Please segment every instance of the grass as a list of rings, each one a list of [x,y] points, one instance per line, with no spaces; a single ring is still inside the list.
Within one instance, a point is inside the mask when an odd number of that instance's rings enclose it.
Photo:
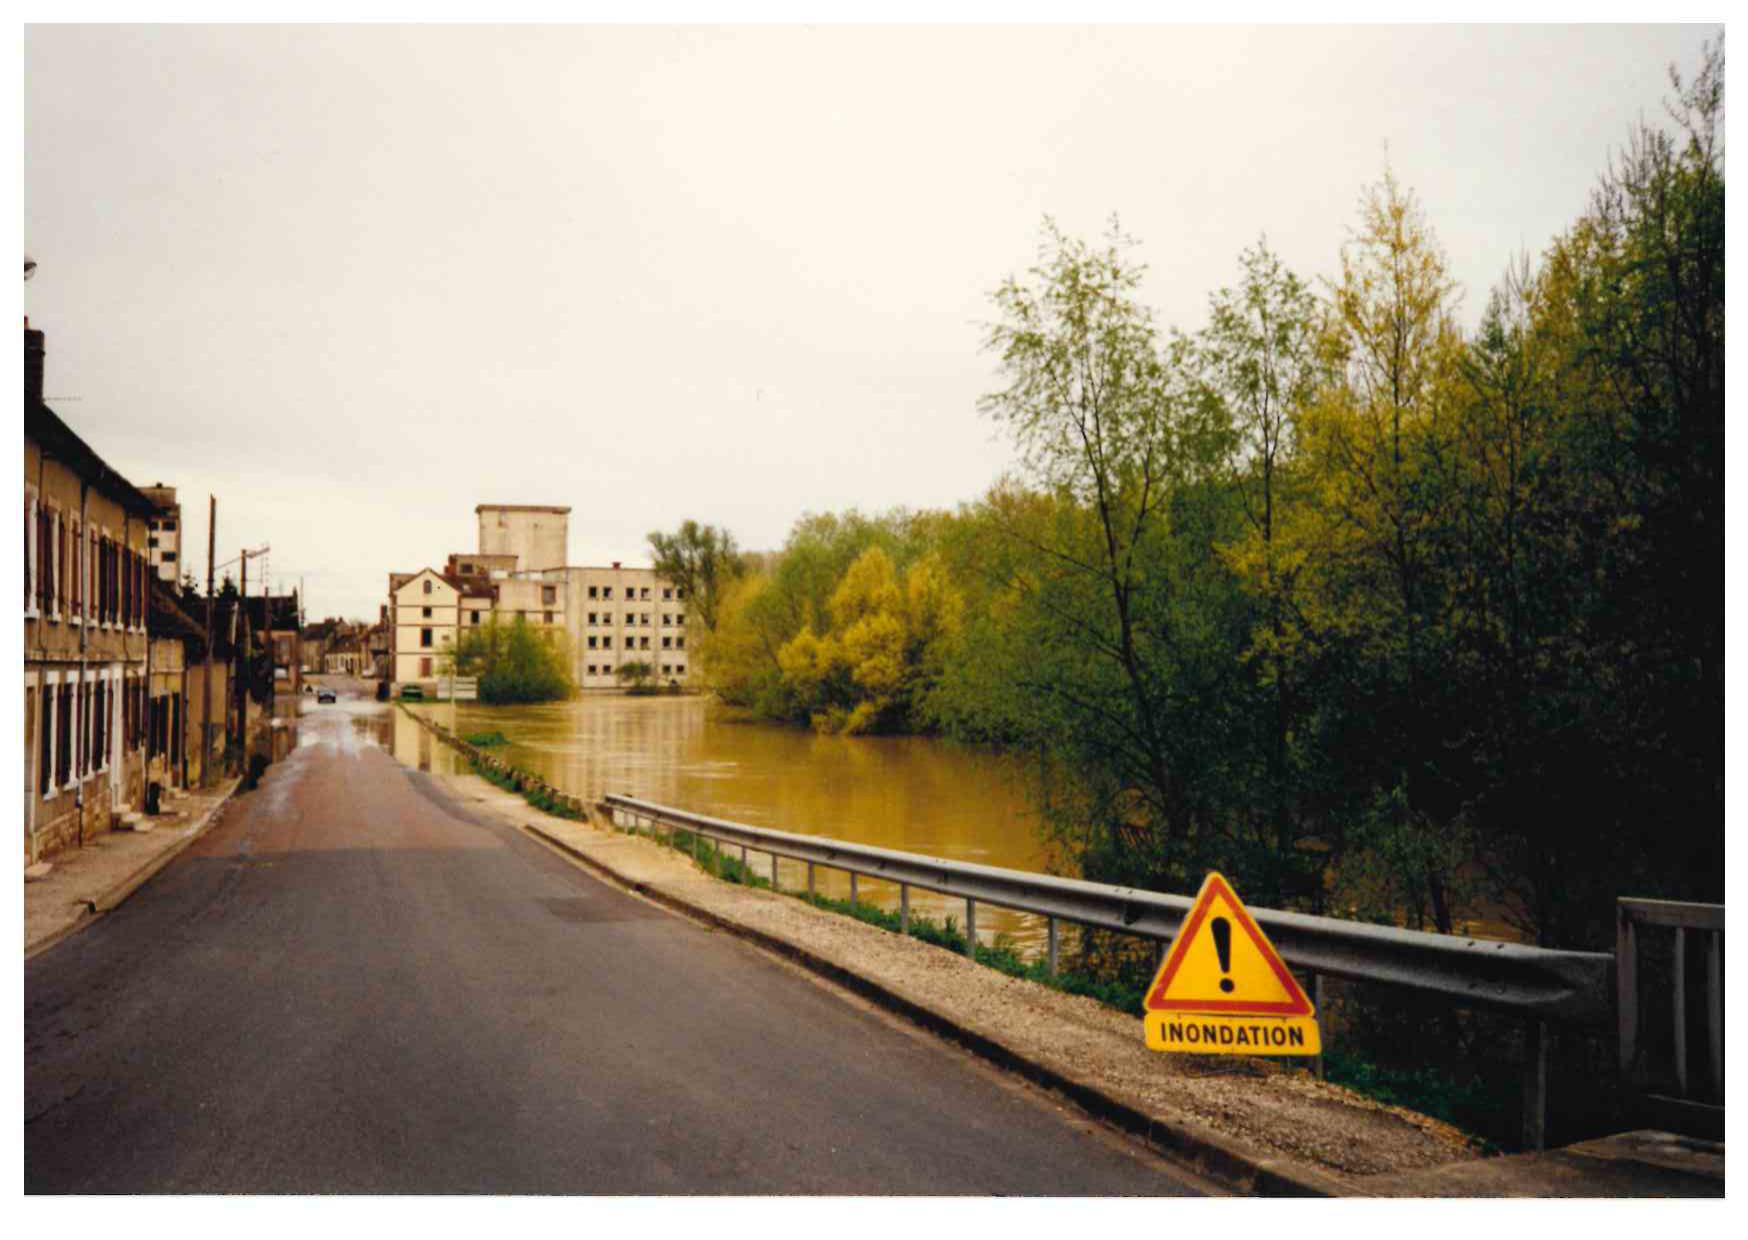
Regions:
[[[466,743],[479,747],[490,747],[503,746],[509,743],[507,738],[500,732],[495,730],[490,732],[483,732],[466,735],[462,738]]]
[[[586,817],[582,812],[571,809],[560,795],[552,793],[542,786],[530,788],[517,788],[513,773],[502,773],[475,760],[469,760],[473,772],[503,790],[516,793],[532,806],[561,819],[578,820]]]

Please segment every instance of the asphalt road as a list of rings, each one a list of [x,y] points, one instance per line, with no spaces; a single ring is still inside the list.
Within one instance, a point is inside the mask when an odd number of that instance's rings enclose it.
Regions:
[[[381,707],[348,699],[307,710],[294,752],[229,809],[223,822],[112,914],[25,965],[25,1189],[31,1193],[1178,1194],[1193,1190],[1164,1163],[1067,1108],[724,934],[709,931],[595,880],[518,831],[471,815],[435,782],[375,747]]]

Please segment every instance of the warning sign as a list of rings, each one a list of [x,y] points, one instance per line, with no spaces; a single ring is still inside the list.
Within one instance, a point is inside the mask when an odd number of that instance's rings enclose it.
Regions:
[[[1320,1035],[1310,999],[1222,876],[1210,872],[1148,992],[1144,1005],[1146,1045],[1155,1050],[1210,1054],[1319,1055]]]

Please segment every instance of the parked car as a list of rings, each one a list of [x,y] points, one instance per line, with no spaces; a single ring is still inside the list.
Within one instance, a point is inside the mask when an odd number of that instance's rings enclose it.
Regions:
[[[332,688],[323,687],[317,690],[316,696],[318,704],[327,703],[333,703],[337,701],[337,694]]]

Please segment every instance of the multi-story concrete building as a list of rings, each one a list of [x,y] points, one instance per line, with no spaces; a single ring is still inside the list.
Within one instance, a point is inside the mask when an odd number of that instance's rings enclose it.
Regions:
[[[25,325],[24,546],[24,851],[30,863],[112,827],[116,814],[143,807],[148,657],[148,535],[156,505],[103,460],[42,401],[44,336]]]
[[[176,489],[160,482],[139,489],[153,504],[156,511],[148,524],[148,561],[153,570],[160,579],[173,585],[178,582],[183,571],[180,554],[181,514]]]
[[[427,568],[413,573],[390,573],[390,615],[394,633],[391,680],[398,685],[416,684],[434,688],[444,655],[454,649],[464,593],[461,583]]]
[[[568,565],[568,506],[482,504],[477,506],[478,551],[450,553],[443,573],[425,570],[456,589],[457,629],[516,618],[567,634],[574,681],[586,692],[623,688],[618,671],[629,662],[645,663],[656,683],[683,685],[688,682],[687,607],[682,591],[647,568],[627,567],[618,561],[606,567]],[[399,590],[417,575],[390,574],[391,611],[397,612],[397,631],[415,618],[399,619]],[[405,643],[397,638],[394,680],[400,684],[432,677],[403,676],[421,664],[399,662]],[[443,641],[440,625],[432,633],[433,642]],[[441,605],[433,607],[432,619],[441,619]]]

